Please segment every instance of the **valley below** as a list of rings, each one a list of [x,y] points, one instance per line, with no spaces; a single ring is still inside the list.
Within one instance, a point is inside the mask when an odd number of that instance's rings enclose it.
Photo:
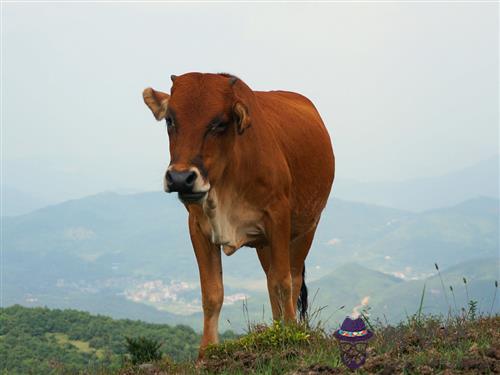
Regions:
[[[45,306],[56,308],[73,308],[118,318],[138,319],[155,323],[186,324],[197,330],[201,329],[201,302],[197,266],[188,236],[186,211],[174,197],[159,193],[120,194],[105,193],[46,207],[28,214],[3,218],[4,239],[3,248],[4,273],[3,296],[4,305]],[[327,320],[329,325],[334,326],[355,309],[369,308],[372,315],[396,322],[415,310],[425,282],[427,290],[425,309],[430,312],[445,312],[467,303],[462,277],[466,277],[470,294],[483,309],[498,311],[498,301],[491,307],[495,280],[498,279],[499,262],[498,199],[479,196],[456,205],[417,213],[409,211],[362,203],[332,199],[325,210],[314,242],[306,263],[306,277],[313,310],[322,310],[319,319]],[[242,332],[250,321],[269,321],[270,312],[265,279],[254,249],[242,248],[232,256],[223,258],[225,296],[220,328]],[[457,307],[450,304],[449,286],[454,288]],[[439,265],[445,285],[443,289],[434,264]]]

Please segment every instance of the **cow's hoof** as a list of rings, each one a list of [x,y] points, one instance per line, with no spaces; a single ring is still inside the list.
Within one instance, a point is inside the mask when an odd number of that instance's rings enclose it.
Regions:
[[[197,364],[199,362],[203,362],[205,358],[205,350],[204,348],[200,348],[198,354],[197,361],[196,359]]]
[[[201,370],[205,365],[206,362],[204,356],[200,355],[198,355],[198,357],[195,363],[195,367],[197,370]]]

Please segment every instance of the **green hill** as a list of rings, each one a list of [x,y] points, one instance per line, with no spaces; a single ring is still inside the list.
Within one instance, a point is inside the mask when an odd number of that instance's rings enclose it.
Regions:
[[[145,323],[141,321],[123,320],[116,320],[103,316],[95,316],[88,313],[74,310],[50,310],[46,308],[26,308],[18,305],[0,309],[0,373],[23,374],[36,372],[36,374],[59,373],[57,369],[64,368],[63,374],[86,370],[96,370],[103,367],[109,370],[121,368],[123,361],[123,356],[126,352],[125,337],[137,337],[142,336],[157,340],[163,344],[160,350],[171,358],[178,360],[190,360],[196,356],[200,337],[193,329],[186,326],[174,326]],[[225,337],[233,337],[228,332]]]
[[[311,294],[317,296],[311,309],[323,307],[326,307],[322,315],[332,315],[330,324],[340,320],[351,313],[354,307],[360,305],[362,300],[367,297],[366,303],[371,305],[376,298],[384,293],[388,288],[405,283],[400,279],[377,271],[371,270],[354,263],[350,263],[339,267],[330,274],[309,284],[309,289]],[[345,308],[339,309],[342,305]]]
[[[453,313],[460,312],[462,307],[467,308],[468,300],[473,300],[477,301],[479,311],[487,313],[498,313],[500,309],[500,302],[497,297],[494,307],[492,305],[495,288],[494,282],[499,279],[500,262],[499,258],[487,258],[465,262],[440,272],[445,288],[444,292],[438,275],[435,270],[433,275],[421,280],[411,280],[407,281],[376,271],[370,270],[355,264],[349,264],[334,270],[332,274],[321,278],[309,284],[310,293],[318,293],[315,303],[316,307],[326,306],[321,316],[331,316],[331,323],[336,323],[352,312],[353,307],[357,306],[361,309],[361,302],[364,298],[368,297],[365,301],[370,308],[371,315],[395,323],[404,319],[418,310],[424,284],[427,288],[424,296],[423,311],[427,313],[444,314],[451,308]],[[466,277],[469,299],[463,281]],[[449,288],[451,284],[455,298]],[[337,309],[342,305],[346,307],[341,310]]]
[[[408,281],[403,284],[394,286],[386,290],[383,295],[373,306],[373,312],[378,315],[385,314],[390,321],[398,321],[406,318],[406,312],[397,307],[403,306],[408,314],[413,314],[417,309],[425,282],[426,292],[424,298],[423,311],[427,313],[447,313],[449,309],[456,314],[463,308],[467,308],[469,299],[477,301],[479,311],[487,313],[493,312],[498,314],[500,310],[500,302],[498,297],[492,307],[493,297],[495,290],[495,280],[500,279],[500,259],[497,257],[468,261],[441,272],[444,286],[443,290],[440,277],[436,274],[424,280]],[[465,276],[466,284],[462,281]],[[451,285],[453,289],[453,294],[450,289]]]
[[[500,248],[499,241],[500,213],[498,200],[484,197],[467,201],[455,206],[415,214],[369,205],[333,200],[327,210],[322,222],[323,226],[316,239],[307,261],[309,268],[318,267],[329,272],[344,263],[357,262],[369,268],[388,273],[399,273],[408,279],[425,277],[432,271],[435,261],[447,268],[468,260],[497,256]],[[319,276],[326,274],[320,271]]]
[[[478,198],[455,206],[427,212],[417,215],[402,223],[396,228],[385,236],[381,237],[365,248],[366,255],[383,269],[389,271],[393,268],[395,264],[406,265],[419,270],[431,266],[435,262],[445,264],[449,267],[459,262],[476,258],[480,258],[497,255],[499,247],[498,228],[499,209],[497,200],[485,198]],[[381,248],[385,257],[390,257],[389,261],[381,262],[380,255]]]

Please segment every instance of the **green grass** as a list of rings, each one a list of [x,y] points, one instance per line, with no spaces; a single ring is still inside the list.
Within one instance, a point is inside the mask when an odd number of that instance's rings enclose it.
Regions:
[[[356,372],[360,374],[394,373],[413,374],[492,374],[500,372],[500,317],[479,317],[472,320],[466,316],[447,317],[418,315],[418,312],[397,326],[385,325],[379,321],[372,322],[375,334],[368,347],[369,356],[366,363]],[[275,321],[272,325],[254,325],[246,335],[207,348],[203,362],[174,362],[165,358],[144,369],[132,366],[126,366],[117,373],[121,375],[163,373],[174,374],[313,374],[326,373],[349,373],[341,362],[338,344],[331,331],[326,331],[318,326],[312,328],[305,325],[286,325]]]

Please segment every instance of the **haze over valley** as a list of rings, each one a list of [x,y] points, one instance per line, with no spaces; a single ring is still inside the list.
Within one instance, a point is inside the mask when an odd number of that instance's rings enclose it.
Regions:
[[[7,306],[12,304],[72,308],[114,316],[168,323],[184,323],[200,329],[201,307],[197,265],[189,240],[186,211],[175,195],[158,192],[123,194],[109,192],[73,200],[39,209],[22,215],[3,217],[3,303]],[[475,172],[481,174],[483,183],[479,190],[463,190],[461,203],[425,210],[425,205],[414,211],[338,199],[335,190],[325,210],[312,248],[306,263],[308,286],[316,308],[327,306],[321,315],[333,325],[357,306],[370,306],[374,315],[397,321],[405,317],[405,311],[414,311],[425,280],[428,292],[425,307],[430,311],[446,311],[445,297],[437,278],[434,263],[439,264],[447,284],[454,286],[458,300],[465,301],[460,277],[468,277],[471,295],[487,310],[491,306],[494,280],[498,279],[499,261],[499,202],[494,193],[487,197],[483,192],[498,192],[498,181],[493,173],[485,174],[481,163],[478,168],[471,168],[469,176]],[[225,296],[221,327],[242,331],[246,319],[257,320],[270,318],[264,274],[253,249],[243,248],[231,257],[223,257]],[[449,184],[448,189],[453,190],[455,182],[453,178],[430,179],[434,186]],[[395,196],[409,193],[405,184],[393,184],[392,189]],[[428,186],[428,202],[432,200],[432,189]],[[243,313],[243,303],[248,307],[248,317]],[[497,301],[494,310],[499,308]]]

